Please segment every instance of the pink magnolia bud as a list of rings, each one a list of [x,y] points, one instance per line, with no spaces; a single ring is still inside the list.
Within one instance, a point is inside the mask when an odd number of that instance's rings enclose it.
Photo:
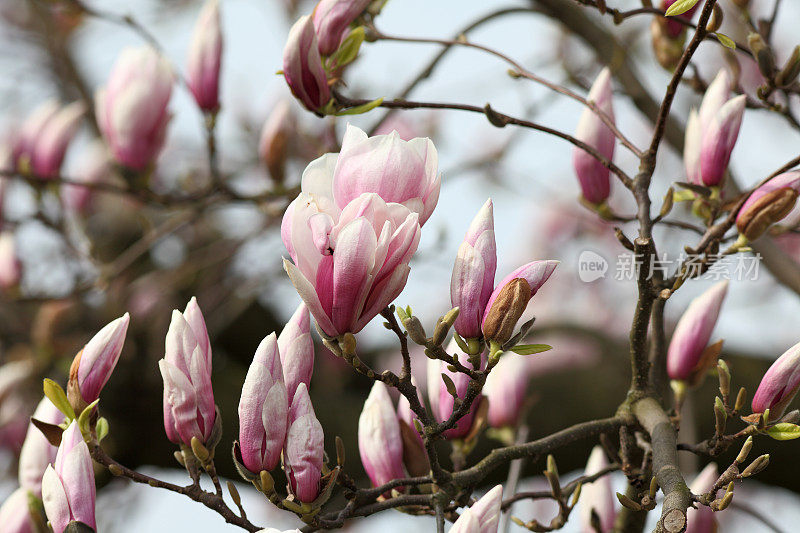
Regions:
[[[609,476],[604,476],[590,483],[584,484],[581,491],[580,504],[580,512],[582,531],[589,533],[594,532],[592,513],[596,514],[603,531],[613,531],[615,516],[614,502],[615,498]],[[584,474],[590,476],[598,473],[610,465],[601,446],[595,446],[592,450],[586,465]]]
[[[395,479],[400,479],[404,477],[403,461],[403,444],[400,428],[390,396],[386,387],[382,382],[375,382],[361,412],[358,425],[358,438],[360,457],[365,470],[373,485],[377,487]]]
[[[589,153],[580,148],[576,147],[573,152],[573,166],[579,181],[584,199],[593,204],[600,204],[608,198],[610,191],[609,169]],[[580,140],[592,147],[609,161],[613,160],[616,138],[612,131],[593,110],[587,107],[581,116],[575,136]],[[612,120],[614,120],[612,83],[610,70],[604,67],[591,87],[588,97],[603,112]]]
[[[676,17],[666,17],[665,20],[668,33],[673,38],[677,37],[683,33],[687,26],[675,20]],[[690,21],[695,12],[701,4],[698,2],[697,4],[685,12],[681,15],[677,17],[687,21]],[[669,7],[678,0],[662,0],[662,10],[666,11]]]
[[[283,370],[283,378],[286,385],[287,396],[293,398],[299,383],[305,383],[309,388],[314,366],[314,347],[310,332],[310,319],[308,310],[305,304],[301,303],[286,325],[278,338],[277,343],[281,363]]]
[[[435,406],[434,415],[439,422],[447,421],[455,411],[454,398],[447,389],[441,375],[445,374],[452,380],[459,398],[465,398],[470,380],[469,375],[459,372],[454,372],[449,369],[447,363],[442,361],[429,359],[429,363],[434,369],[428,369],[428,393],[431,398],[431,405]],[[481,398],[480,394],[472,403],[470,410],[461,418],[457,422],[455,427],[444,432],[444,436],[449,439],[457,439],[467,436],[472,428],[476,411]],[[456,357],[460,363],[466,366],[470,365],[467,355],[462,352],[453,338],[447,346],[447,352]]]
[[[313,22],[317,37],[320,53],[325,56],[331,55],[338,49],[340,44],[349,32],[349,26],[367,7],[371,0],[321,0],[314,9],[313,16]]]
[[[5,533],[36,533],[35,525],[32,520],[28,501],[30,492],[21,486],[11,494],[0,507],[0,522]]]
[[[15,237],[13,232],[8,230],[0,232],[0,288],[8,289],[17,285],[20,282],[22,266],[16,254],[16,250]]]
[[[742,97],[730,98],[732,82],[727,70],[721,70],[713,82],[709,85],[703,98],[699,111],[692,110],[686,127],[684,153],[684,161],[688,182],[700,185],[716,186],[721,183],[737,138],[743,115],[746,100]]]
[[[771,420],[779,419],[800,388],[800,342],[787,350],[773,363],[764,375],[753,397],[752,408],[754,413],[762,413],[769,409]]]
[[[450,533],[481,533],[480,525],[477,519],[470,509],[466,509],[459,517],[453,525],[449,532]]]
[[[293,94],[309,111],[318,111],[330,101],[331,95],[325,70],[323,66],[313,22],[310,16],[303,16],[291,27],[283,53],[283,73],[287,83]]]
[[[300,383],[291,404],[289,411],[289,425],[284,454],[285,469],[291,491],[300,502],[307,503],[313,502],[319,494],[321,473],[324,454],[324,436],[322,427],[315,415],[305,383]]]
[[[151,47],[125,48],[117,60],[105,87],[97,92],[95,98],[95,110],[99,128],[112,154],[118,163],[137,171],[145,170],[157,158],[164,144],[167,126],[171,117],[167,109],[171,96],[174,76],[170,63]]]
[[[294,130],[294,120],[289,100],[281,100],[274,107],[265,123],[261,132],[258,148],[259,156],[266,166],[272,179],[279,183],[284,182],[286,160],[289,154],[290,139]]]
[[[407,398],[400,394],[397,407],[397,418],[408,426],[413,432],[419,445],[422,446],[423,442],[422,436],[417,432],[414,421],[417,417],[414,413]],[[422,405],[424,405],[421,396],[418,396]],[[416,383],[412,377],[412,383]]]
[[[749,240],[755,240],[772,224],[781,220],[791,212],[795,205],[800,189],[800,171],[793,171],[776,176],[755,190],[748,198],[739,211],[736,221],[737,230]]]
[[[202,9],[196,23],[189,51],[187,70],[187,84],[201,110],[208,112],[213,112],[219,109],[219,82],[223,39],[220,26],[219,0],[208,0]]]
[[[516,427],[525,404],[527,388],[529,383],[529,371],[528,358],[511,353],[507,353],[502,357],[487,378],[482,392],[489,399],[488,421],[490,426],[495,428],[510,427]]]
[[[554,260],[544,260],[531,262],[515,270],[498,283],[491,295],[485,309],[482,325],[482,330],[485,338],[502,344],[509,339],[518,320],[530,300],[553,273],[559,262]],[[506,288],[519,283],[514,280],[520,280],[527,285],[527,290],[509,292]]]
[[[476,338],[481,336],[481,325],[485,308],[493,291],[497,259],[491,199],[487,201],[472,222],[458,251],[451,278],[450,293],[452,307],[459,307],[460,311],[454,325],[455,330],[462,338]]]
[[[100,330],[84,347],[73,360],[70,370],[68,393],[71,402],[89,404],[99,398],[99,394],[111,375],[121,354],[130,320],[130,315],[126,312],[123,316],[113,321]]]
[[[478,533],[497,533],[501,511],[503,489],[501,485],[496,485],[469,508],[469,511],[478,522]]]
[[[18,474],[20,486],[32,492],[36,497],[41,497],[41,487],[42,477],[48,465],[55,461],[57,448],[51,445],[49,441],[35,425],[29,424],[26,436],[20,452]],[[43,398],[38,405],[31,418],[50,424],[61,424],[64,420],[64,416],[47,398]]]
[[[239,415],[239,442],[243,464],[252,472],[257,473],[263,470],[271,471],[278,465],[286,437],[288,422],[288,404],[287,391],[283,381],[283,373],[275,334],[273,333],[263,339],[258,347],[244,383],[238,409]]]
[[[669,377],[674,380],[694,381],[703,353],[707,346],[717,321],[720,310],[728,288],[728,281],[722,281],[713,286],[701,295],[693,300],[680,319],[676,327],[669,345],[667,357],[667,369]]]
[[[89,185],[99,184],[105,181],[111,172],[109,155],[106,147],[99,140],[85,148],[78,170],[74,176],[77,181]],[[63,203],[68,210],[74,213],[84,214],[90,209],[94,195],[93,188],[77,185],[66,184],[61,186],[61,196]]]
[[[696,508],[689,508],[687,511],[687,522],[686,533],[717,533],[717,528],[715,514],[711,508],[701,505],[697,505]],[[710,491],[718,478],[718,472],[716,463],[709,463],[697,476],[691,484],[690,489],[693,494],[698,495],[704,494]]]
[[[51,102],[43,105],[32,114],[23,129],[15,151],[18,165],[22,165],[24,159],[27,164],[31,173],[42,178],[52,179],[58,176],[68,146],[78,129],[85,107],[82,102],[75,102],[66,106],[61,107]]]
[[[21,125],[19,130],[14,139],[11,156],[12,161],[17,169],[20,169],[26,165],[31,165],[33,154],[37,140],[41,137],[47,126],[54,118],[58,114],[60,107],[58,101],[54,100],[49,100],[34,109]]]
[[[203,316],[193,297],[184,312],[173,311],[172,320],[166,337],[165,350],[165,357],[158,362],[164,383],[164,420],[166,433],[170,441],[190,446],[192,437],[196,437],[204,444],[210,436],[216,417],[211,377],[211,350]]]
[[[342,148],[335,166],[332,183],[333,197],[340,210],[364,193],[377,193],[385,202],[401,204],[420,215],[420,226],[428,220],[437,204],[441,183],[438,171],[438,152],[429,138],[416,138],[409,141],[402,140],[397,132],[369,137],[361,129],[348,124],[342,143]],[[304,175],[304,183],[311,181]]]
[[[63,434],[54,465],[49,465],[44,474],[42,482],[42,497],[46,514],[55,533],[62,533],[71,522],[80,522],[96,530],[95,515],[95,502],[96,492],[92,459],[76,422],[74,420]]]

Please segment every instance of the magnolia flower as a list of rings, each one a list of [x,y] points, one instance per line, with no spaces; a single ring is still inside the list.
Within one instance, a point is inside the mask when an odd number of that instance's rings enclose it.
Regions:
[[[609,169],[593,156],[581,148],[576,147],[573,151],[573,165],[578,178],[584,199],[593,204],[600,204],[608,198],[610,191]],[[613,160],[616,138],[614,133],[602,120],[595,111],[587,107],[580,118],[575,137],[595,149],[598,153],[609,161]],[[614,120],[613,101],[613,95],[610,69],[604,68],[600,73],[591,88],[587,99],[595,104],[609,119]]]
[[[137,171],[145,170],[158,156],[163,146],[170,115],[167,109],[171,95],[174,81],[174,74],[167,60],[151,47],[125,48],[117,60],[105,87],[97,92],[95,98],[95,110],[99,128],[113,156],[118,163]]]
[[[75,357],[70,368],[70,374],[67,392],[73,407],[77,406],[84,407],[99,398],[99,394],[111,375],[121,354],[125,340],[130,318],[126,312],[123,316],[113,321],[100,330],[84,347]]]
[[[211,379],[211,348],[203,316],[195,298],[191,298],[183,314],[174,309],[171,323],[166,337],[165,357],[158,362],[164,383],[164,421],[166,434],[170,441],[190,446],[192,437],[197,437],[203,444],[208,441],[215,423],[216,415]]]
[[[477,501],[469,508],[465,510],[450,530],[450,533],[497,533],[498,529],[502,500],[502,485],[497,485]]]
[[[62,107],[56,101],[49,101],[42,105],[33,112],[23,125],[13,151],[13,156],[18,166],[41,178],[51,179],[58,176],[68,146],[78,129],[82,117],[85,111],[84,103],[76,102]]]
[[[41,497],[41,489],[42,477],[48,465],[55,461],[57,448],[51,444],[38,428],[31,423],[28,428],[19,457],[18,477],[20,486],[30,491],[37,497]],[[46,398],[42,398],[31,418],[50,424],[56,425],[64,422],[64,415]]]
[[[667,369],[669,377],[674,380],[695,381],[699,378],[698,372],[704,373],[706,368],[698,368],[704,351],[709,341],[718,318],[719,313],[728,288],[728,281],[722,281],[713,286],[701,295],[693,300],[679,321],[673,334],[667,353]]]
[[[601,531],[613,531],[615,516],[614,501],[615,499],[609,476],[604,476],[592,482],[582,485],[580,503],[580,513],[582,529],[585,533],[594,533],[596,530],[594,526],[593,514],[595,514]],[[602,447],[596,445],[592,450],[586,465],[584,475],[589,476],[599,473],[609,465]]]
[[[367,138],[361,130],[349,126],[340,155],[328,154],[312,162],[303,173],[300,195],[286,209],[281,228],[282,239],[293,261],[284,261],[284,266],[295,287],[323,332],[332,337],[348,332],[356,333],[400,294],[410,271],[408,264],[417,247],[420,236],[420,220],[429,216],[438,198],[439,179],[436,175],[436,153],[430,140],[419,138],[407,143],[394,135]]]
[[[528,360],[524,357],[509,352],[502,357],[487,378],[482,392],[489,399],[488,420],[489,425],[494,428],[511,427],[516,427],[525,404],[527,388],[530,379]]]
[[[358,435],[359,451],[362,463],[367,474],[372,482],[373,486],[380,486],[394,479],[400,479],[404,477],[403,461],[403,444],[400,428],[393,404],[386,387],[382,382],[375,382],[360,414],[358,425]]]
[[[752,408],[754,413],[762,413],[769,409],[771,420],[779,419],[793,399],[800,388],[800,342],[787,350],[773,363],[764,375],[753,397]]]
[[[283,74],[287,83],[293,94],[309,111],[318,111],[330,101],[331,93],[328,84],[327,75],[323,66],[313,22],[310,16],[303,16],[291,27],[283,53]]]
[[[71,522],[80,522],[96,530],[95,515],[95,502],[96,492],[92,459],[78,427],[77,421],[73,421],[63,434],[54,465],[48,465],[42,480],[42,497],[45,511],[55,533],[62,533]]]
[[[317,37],[319,50],[322,55],[328,56],[334,53],[349,32],[349,25],[367,8],[371,0],[321,0],[314,9],[313,16],[313,22]]]
[[[721,183],[728,165],[731,154],[737,139],[745,107],[745,96],[743,95],[730,99],[731,81],[728,72],[722,69],[706,91],[698,113],[693,109],[690,113],[686,128],[684,154],[684,162],[689,182],[700,185],[717,186]]]
[[[216,111],[219,107],[219,81],[223,40],[220,25],[219,0],[208,0],[202,9],[196,23],[189,51],[187,70],[187,84],[198,105],[203,111],[210,112]]]
[[[496,248],[491,200],[487,200],[471,224],[458,251],[451,278],[450,292],[452,308],[459,307],[460,311],[454,325],[455,331],[463,338],[480,338],[483,314],[494,287],[494,281],[497,262]]]
[[[73,213],[85,213],[90,207],[94,192],[91,186],[105,181],[111,172],[109,155],[107,149],[101,141],[95,141],[83,150],[80,166],[74,177],[79,182],[88,186],[65,184],[61,185],[61,198],[66,208]]]
[[[437,420],[441,422],[448,420],[455,411],[454,404],[454,399],[447,389],[441,375],[445,374],[452,380],[459,398],[465,398],[470,381],[469,375],[459,372],[454,372],[449,369],[448,364],[440,360],[429,359],[428,381],[428,392],[433,409],[433,413]],[[469,411],[459,419],[454,427],[444,432],[445,437],[451,439],[463,438],[468,435],[472,427],[476,411],[482,396],[478,396],[472,403]],[[447,346],[447,352],[457,358],[460,363],[466,366],[470,364],[467,357],[453,338]]]
[[[315,415],[305,383],[300,383],[291,404],[289,411],[289,424],[284,453],[284,467],[292,494],[302,503],[311,503],[319,496],[321,472],[324,455],[324,436],[322,427]]]
[[[32,519],[28,501],[29,493],[25,488],[20,487],[11,494],[0,507],[0,522],[5,533],[35,533],[36,529]]]
[[[243,464],[252,472],[271,471],[278,465],[286,435],[288,422],[287,415],[289,409],[286,388],[283,381],[283,375],[276,337],[274,333],[264,338],[258,347],[244,383],[238,409],[239,415],[239,442]]]
[[[284,181],[285,165],[289,152],[289,145],[294,126],[290,100],[281,100],[276,104],[263,126],[260,136],[258,147],[258,153],[273,180],[280,183]]]
[[[482,329],[484,337],[489,341],[494,341],[501,346],[511,338],[515,326],[530,300],[553,273],[559,261],[549,260],[531,262],[516,269],[497,284],[489,299],[483,316]]]
[[[687,511],[687,522],[686,533],[716,533],[717,529],[715,515],[712,509],[706,506],[700,505],[695,508],[690,507]],[[718,477],[717,465],[714,463],[709,463],[697,476],[691,484],[690,489],[693,494],[700,495],[709,492],[713,487]]]
[[[16,253],[15,235],[12,231],[7,230],[0,232],[0,288],[8,289],[17,285],[20,280],[22,267]]]
[[[283,372],[283,380],[285,384],[288,397],[293,398],[299,383],[305,383],[309,388],[314,366],[314,345],[311,337],[309,312],[305,304],[301,303],[285,326],[277,340],[277,345]]]
[[[737,230],[749,240],[754,240],[763,234],[770,225],[781,220],[789,214],[795,206],[800,188],[800,171],[792,171],[778,175],[752,192],[739,211],[736,221]]]

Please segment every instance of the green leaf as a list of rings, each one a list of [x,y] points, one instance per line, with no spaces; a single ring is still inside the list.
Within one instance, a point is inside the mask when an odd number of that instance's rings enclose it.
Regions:
[[[466,353],[469,353],[469,347],[466,342],[458,333],[454,333],[454,339],[461,350]]]
[[[781,441],[796,439],[800,437],[800,426],[789,423],[778,423],[766,429],[766,433],[773,439]]]
[[[731,38],[724,34],[717,32],[715,34],[720,43],[724,46],[732,50],[736,50],[736,44]]]
[[[109,424],[106,418],[100,417],[97,422],[96,427],[96,432],[98,441],[102,441],[109,433]]]
[[[384,101],[382,97],[368,103],[344,110],[336,113],[336,116],[355,115],[362,114],[368,112],[377,107]]]
[[[90,422],[90,418],[92,411],[99,402],[99,398],[90,404],[82,411],[78,417],[78,425],[81,432],[84,437],[84,439],[88,439],[90,436],[90,430],[89,426]]]
[[[684,13],[692,8],[697,4],[699,0],[678,0],[669,7],[665,13],[666,16],[675,16],[680,15]]]
[[[68,419],[73,420],[76,416],[69,402],[66,394],[61,386],[50,378],[45,378],[43,384],[44,395],[52,402],[54,406],[60,410]]]
[[[360,47],[364,41],[365,37],[365,30],[363,26],[360,26],[351,31],[334,54],[331,57],[331,64],[338,68],[346,65],[352,62],[357,57]]]
[[[531,355],[540,353],[545,352],[552,349],[552,346],[545,344],[529,344],[527,345],[518,345],[509,349],[512,351],[520,355]]]

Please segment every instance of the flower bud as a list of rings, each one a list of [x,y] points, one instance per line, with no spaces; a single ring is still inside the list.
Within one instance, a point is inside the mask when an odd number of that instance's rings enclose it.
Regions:
[[[476,520],[478,524],[478,533],[497,533],[501,511],[502,497],[502,485],[496,485],[469,508],[469,511]]]
[[[324,436],[322,427],[315,415],[305,383],[300,383],[291,404],[289,411],[289,425],[284,454],[284,467],[289,483],[290,490],[300,502],[309,503],[313,502],[319,494],[321,472],[324,454]]]
[[[277,341],[278,350],[280,354],[280,360],[283,370],[283,380],[286,385],[287,397],[293,398],[299,383],[305,383],[309,388],[314,366],[314,346],[310,331],[310,319],[308,310],[305,304],[301,303],[285,326]]]
[[[262,340],[257,349],[244,383],[238,409],[239,417],[239,443],[242,461],[246,468],[252,472],[271,471],[278,465],[286,437],[288,422],[288,401],[276,336],[272,333]]]
[[[699,2],[693,6],[693,7],[676,17],[666,17],[662,20],[665,24],[669,36],[673,38],[680,36],[686,29],[686,26],[677,20],[679,18],[686,21],[691,21],[694,14],[701,4]],[[662,9],[666,12],[677,0],[662,0]]]
[[[89,450],[82,436],[75,419],[63,434],[54,465],[49,465],[44,474],[42,482],[42,497],[46,515],[52,526],[54,533],[63,533],[71,522],[80,522],[96,530],[95,513],[95,500],[96,494],[93,465]]]
[[[13,156],[18,169],[24,172],[29,172],[41,178],[50,179],[58,176],[68,146],[77,131],[82,117],[85,111],[85,106],[80,101],[61,107],[55,101],[50,101],[37,108],[26,121],[23,125],[13,151]]]
[[[207,443],[215,424],[216,415],[211,378],[211,351],[203,315],[193,297],[183,314],[174,309],[165,344],[165,357],[158,362],[164,383],[164,420],[167,437],[173,442],[191,446],[192,437],[196,437],[203,444]]]
[[[780,418],[800,388],[800,342],[787,350],[773,363],[764,375],[753,397],[752,408],[754,413],[762,413],[770,409],[770,422]]]
[[[25,488],[21,487],[10,494],[0,508],[0,522],[3,526],[3,531],[7,533],[36,533],[36,529],[31,516],[31,511],[29,507],[29,492]]]
[[[106,180],[111,172],[109,153],[101,141],[95,141],[83,151],[78,171],[74,174],[75,179],[81,183],[88,185],[100,184]],[[84,214],[90,209],[94,193],[92,187],[79,185],[65,184],[60,187],[60,192],[63,203],[68,210],[74,213]]]
[[[557,266],[558,261],[545,260],[532,262],[518,268],[497,284],[489,299],[484,314],[482,326],[483,334],[487,341],[492,340],[501,345],[510,339],[517,321],[525,310],[529,301],[549,278]]]
[[[491,200],[487,200],[471,224],[458,251],[452,273],[450,291],[452,308],[459,307],[459,314],[454,325],[456,332],[465,339],[480,337],[483,314],[494,287],[494,280],[497,262],[492,206]]]
[[[172,92],[174,76],[170,63],[151,47],[124,49],[116,62],[106,86],[97,92],[95,98],[95,112],[100,130],[113,156],[118,163],[137,171],[145,170],[157,158],[164,144],[167,126],[171,117],[167,109]]]
[[[667,356],[667,369],[670,379],[695,382],[701,377],[698,372],[705,373],[706,368],[700,368],[702,357],[717,321],[721,306],[726,295],[729,281],[723,281],[713,286],[701,295],[693,300],[678,322],[669,345]]]
[[[0,232],[0,288],[4,289],[8,289],[17,285],[20,282],[22,266],[16,254],[15,234],[9,230]]]
[[[689,508],[686,515],[687,519],[687,524],[686,531],[692,533],[713,533],[717,531],[714,513],[710,508],[702,505],[697,505],[697,508]],[[691,484],[690,487],[691,492],[696,495],[701,495],[711,491],[718,477],[717,465],[714,463],[709,463],[697,476]]]
[[[487,378],[482,392],[489,399],[488,419],[489,425],[494,428],[510,427],[515,428],[519,422],[525,402],[530,375],[528,368],[528,358],[510,353],[502,357]]]
[[[274,107],[264,125],[260,136],[258,148],[260,158],[264,163],[272,179],[278,183],[283,183],[285,175],[285,166],[289,153],[290,138],[294,129],[294,121],[290,101],[281,99]]]
[[[77,412],[81,411],[85,406],[97,400],[102,389],[110,377],[121,354],[130,320],[130,315],[126,312],[123,316],[113,321],[100,330],[84,347],[75,357],[70,368],[70,376],[67,391],[70,402]]]
[[[403,443],[399,424],[387,387],[381,382],[375,382],[365,403],[358,422],[358,435],[359,451],[362,463],[367,474],[375,487],[382,485],[394,479],[400,479],[404,477],[403,461]]]
[[[609,169],[605,166],[592,155],[577,146],[573,152],[573,165],[581,187],[583,198],[588,202],[594,204],[601,204],[608,198],[610,191]],[[593,110],[587,107],[584,110],[579,122],[575,137],[592,147],[602,156],[612,162],[617,137]],[[592,102],[613,121],[614,117],[613,104],[613,95],[610,69],[604,68],[600,73],[591,88],[587,99]]]
[[[769,226],[783,219],[794,208],[800,189],[800,171],[792,171],[776,176],[755,190],[748,198],[742,206],[737,216],[736,223],[738,231],[749,240],[754,240],[761,236]]]
[[[594,531],[592,515],[596,515],[601,526],[601,531],[612,531],[616,513],[614,507],[614,492],[611,485],[611,480],[609,476],[604,476],[590,483],[586,483],[581,486],[580,511],[582,530],[586,532]],[[610,465],[601,446],[595,446],[592,450],[586,465],[584,475],[591,476],[598,473]]]
[[[310,16],[302,16],[291,28],[283,53],[283,73],[287,83],[293,94],[309,111],[318,111],[328,103],[331,97],[326,74],[321,59],[313,23]]]
[[[775,82],[778,87],[785,87],[791,85],[800,73],[800,44],[793,49],[792,54],[776,77]]]
[[[651,42],[654,53],[659,64],[665,69],[671,71],[676,67],[684,51],[683,47],[685,42],[685,33],[680,30],[676,36],[670,35],[670,31],[665,20],[654,17],[651,23]]]
[[[767,80],[771,79],[775,72],[776,66],[776,62],[774,54],[770,47],[759,33],[753,32],[747,36],[748,43],[760,72]]]
[[[367,7],[371,0],[320,0],[313,12],[313,23],[317,36],[319,52],[324,56],[331,56],[337,49],[349,31],[349,26]]]
[[[453,525],[449,532],[450,533],[481,533],[480,525],[477,519],[471,511],[467,508],[459,517]]]
[[[38,428],[31,423],[28,428],[19,457],[18,477],[20,486],[33,493],[36,497],[41,497],[41,487],[42,477],[48,465],[55,461],[57,448],[51,444]],[[64,422],[64,415],[46,398],[42,398],[31,418],[50,424],[56,425]]]
[[[202,9],[196,23],[189,51],[187,70],[187,84],[194,97],[196,102],[200,109],[206,112],[213,112],[219,109],[219,84],[221,60],[223,41],[220,25],[219,0],[208,0]]]

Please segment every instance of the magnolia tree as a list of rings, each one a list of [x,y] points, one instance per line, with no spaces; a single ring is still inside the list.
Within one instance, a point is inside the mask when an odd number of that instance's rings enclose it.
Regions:
[[[12,132],[2,163],[3,183],[28,183],[43,206],[36,218],[82,250],[80,222],[100,193],[122,198],[160,224],[109,264],[94,256],[100,267],[74,289],[73,297],[87,296],[123,274],[154,242],[223,202],[258,202],[280,227],[284,270],[302,302],[278,335],[269,332],[259,344],[239,391],[236,441],[223,440],[223,422],[212,385],[212,332],[195,297],[173,312],[158,365],[163,382],[163,428],[189,484],[175,484],[146,475],[115,460],[104,444],[112,429],[104,416],[104,388],[112,378],[133,321],[127,312],[98,331],[73,358],[65,384],[48,378],[19,453],[19,487],[0,508],[0,525],[7,532],[95,532],[96,473],[102,472],[179,494],[217,512],[227,524],[249,531],[277,531],[250,521],[235,484],[222,485],[214,460],[231,453],[238,472],[273,506],[298,516],[305,531],[342,528],[361,517],[392,512],[434,516],[437,531],[493,533],[506,527],[513,502],[543,498],[557,503],[556,516],[509,518],[529,531],[556,531],[575,519],[585,531],[642,531],[649,511],[658,514],[656,532],[715,532],[717,515],[735,504],[737,483],[766,469],[770,456],[756,451],[763,439],[790,440],[800,436],[799,413],[788,409],[800,385],[800,343],[777,358],[752,396],[736,384],[713,334],[730,282],[720,281],[690,303],[668,340],[663,313],[672,296],[728,257],[764,249],[765,267],[796,293],[799,268],[769,246],[773,238],[794,229],[781,221],[793,210],[800,190],[800,157],[782,163],[752,187],[739,188],[727,167],[745,114],[774,114],[797,129],[799,120],[790,103],[799,92],[800,48],[787,55],[772,45],[780,0],[763,17],[750,13],[750,1],[668,0],[624,10],[603,0],[533,0],[530,5],[489,12],[452,39],[392,36],[380,31],[383,0],[323,0],[308,10],[289,5],[296,19],[287,35],[280,73],[294,96],[309,112],[343,128],[303,131],[288,102],[276,106],[263,128],[257,151],[271,178],[266,189],[253,195],[238,188],[218,162],[216,124],[226,107],[219,90],[224,38],[219,1],[209,0],[199,13],[186,65],[172,64],[148,29],[132,17],[109,12],[78,0],[32,3],[30,14],[53,44],[52,55],[72,65],[59,43],[82,19],[98,19],[132,31],[145,43],[121,52],[104,85],[71,103],[44,102]],[[629,331],[629,389],[615,410],[529,442],[525,423],[530,373],[526,361],[551,348],[535,341],[534,320],[523,317],[533,297],[558,275],[558,256],[537,256],[509,271],[498,269],[494,208],[507,209],[489,199],[462,229],[464,237],[452,262],[448,311],[432,324],[401,303],[403,289],[414,282],[410,265],[440,197],[441,179],[435,138],[416,137],[393,111],[422,108],[479,114],[493,126],[547,134],[572,145],[574,173],[595,231],[608,233],[636,258],[636,299]],[[405,98],[451,49],[468,48],[504,63],[510,76],[545,88],[583,106],[575,131],[565,131],[484,105],[409,100]],[[466,33],[491,20],[527,12],[544,15],[590,46],[599,63],[590,88],[548,80],[489,45],[471,41]],[[319,422],[311,398],[316,334],[326,349],[371,386],[358,418],[358,455]],[[351,97],[347,73],[362,49],[380,41],[436,44],[442,51],[403,92],[376,99]],[[178,90],[187,90],[204,117],[206,171],[184,188],[165,186],[159,162],[171,123],[170,100]],[[642,83],[614,33],[643,18],[649,22],[655,59],[670,79],[654,98]],[[687,442],[677,437],[685,404],[711,372],[720,383],[713,403],[714,433]],[[14,224],[9,222],[0,238],[0,279],[12,301],[41,298],[17,286],[24,271],[15,254]],[[359,334],[370,322],[383,322],[398,362],[393,372],[360,350]],[[682,151],[685,172],[655,206],[650,184],[666,145]],[[556,460],[562,448],[579,440],[594,446],[582,476],[564,483]],[[98,139],[82,149],[86,161],[78,178],[65,175],[61,165],[81,123],[90,123]],[[656,229],[681,239],[687,257],[670,270],[657,269]],[[542,466],[549,489],[537,492],[517,491],[521,459]],[[701,77],[694,57],[699,48],[721,49],[730,61],[711,79]],[[615,118],[615,105],[635,105],[652,123],[642,134],[626,135],[631,126]],[[735,460],[709,464],[697,475],[680,470],[679,453],[714,458],[731,449]],[[4,397],[35,370],[23,359],[2,366]],[[370,132],[329,117],[379,113],[388,110]],[[678,92],[701,94],[700,106],[683,116],[672,108]],[[744,43],[719,32],[724,15],[748,34]],[[633,215],[615,211],[611,188],[628,196]],[[427,359],[425,395],[413,372],[423,351]],[[510,469],[508,484],[491,487],[491,474]],[[620,471],[628,486],[614,494],[610,477]],[[482,440],[494,446],[483,457],[473,453]],[[358,458],[372,484],[358,481]],[[672,212],[682,201],[688,208],[682,216]],[[169,216],[147,214],[162,207]],[[447,299],[443,286],[435,298]]]

